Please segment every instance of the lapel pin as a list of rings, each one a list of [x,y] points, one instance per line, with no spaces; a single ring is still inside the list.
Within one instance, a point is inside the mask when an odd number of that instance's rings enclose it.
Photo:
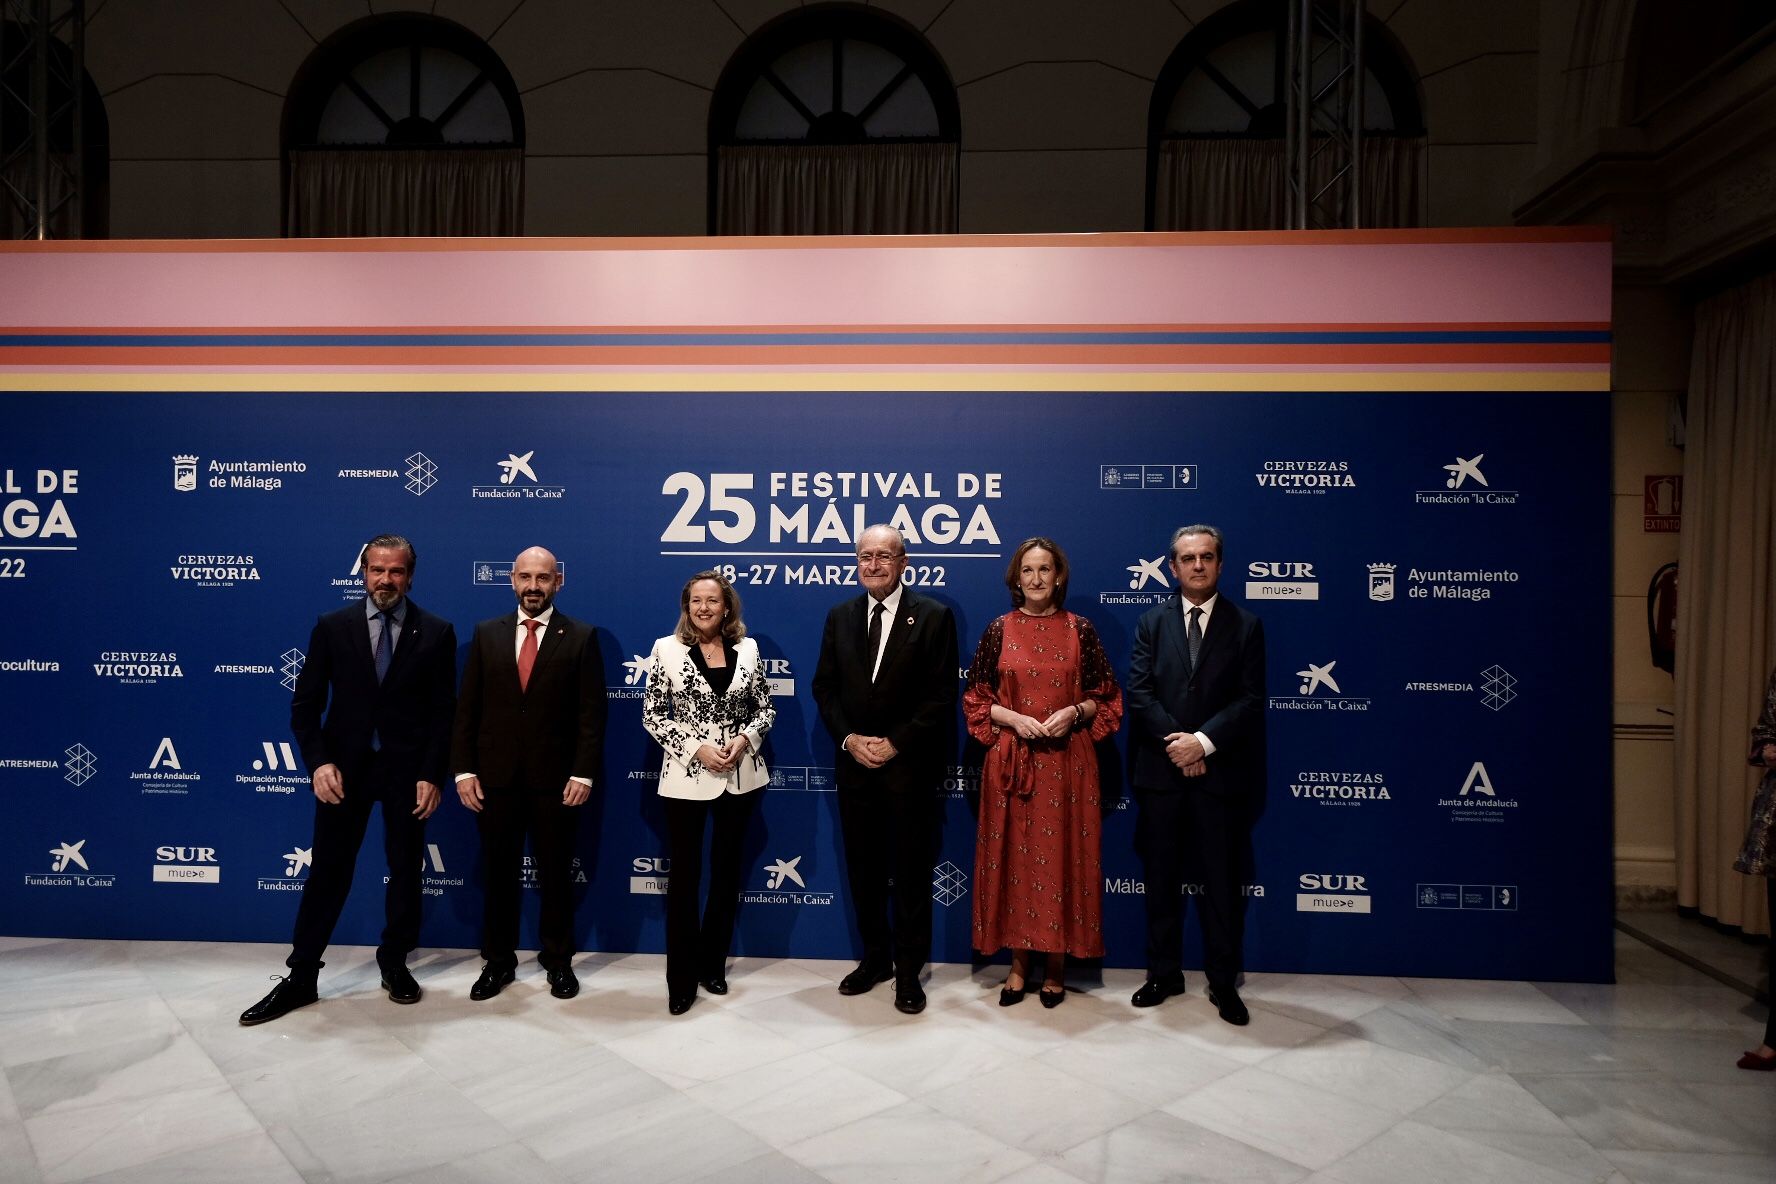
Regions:
[[[914,624],[914,618],[909,615],[906,619],[906,624],[910,626]]]

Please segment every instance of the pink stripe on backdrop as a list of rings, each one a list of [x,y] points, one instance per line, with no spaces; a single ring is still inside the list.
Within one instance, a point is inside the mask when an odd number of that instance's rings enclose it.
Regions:
[[[666,249],[284,252],[132,251],[0,254],[0,329],[66,326],[121,329],[335,327],[662,326],[1033,325],[1609,322],[1612,248],[1607,241],[1470,243],[1036,246],[1019,249],[943,246]]]

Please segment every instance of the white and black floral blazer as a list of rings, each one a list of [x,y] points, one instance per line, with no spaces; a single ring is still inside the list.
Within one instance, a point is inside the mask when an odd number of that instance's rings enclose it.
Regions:
[[[769,773],[760,751],[763,739],[776,719],[756,642],[746,637],[735,644],[733,677],[727,694],[718,696],[696,664],[689,647],[670,634],[655,641],[651,655],[643,711],[643,726],[665,752],[658,791],[662,797],[701,800],[713,799],[725,792],[746,793],[768,784]],[[704,742],[720,747],[743,732],[751,744],[734,769],[726,774],[712,772],[695,755]]]

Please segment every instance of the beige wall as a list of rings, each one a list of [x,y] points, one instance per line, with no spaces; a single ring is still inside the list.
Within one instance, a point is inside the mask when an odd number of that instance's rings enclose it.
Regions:
[[[708,100],[722,68],[752,30],[795,5],[775,0],[439,0],[434,10],[486,38],[517,80],[527,118],[526,231],[546,235],[696,235],[706,228]],[[970,232],[1138,230],[1143,221],[1147,110],[1155,77],[1175,47],[1221,0],[1126,0],[1090,5],[1067,0],[888,0],[880,5],[923,31],[957,83],[962,118],[961,229]],[[108,0],[90,24],[87,65],[105,98],[111,128],[112,232],[119,237],[273,236],[279,232],[279,123],[290,78],[319,41],[370,11],[424,6],[344,0]],[[1609,53],[1611,18],[1596,0],[1488,0],[1487,4],[1421,3],[1373,5],[1420,74],[1429,138],[1426,189],[1432,225],[1509,225],[1527,192],[1613,115],[1611,91]],[[1646,659],[1643,594],[1651,570],[1676,555],[1676,537],[1640,531],[1639,497],[1644,474],[1682,471],[1682,454],[1665,443],[1668,402],[1685,385],[1689,313],[1669,286],[1639,282],[1618,290],[1614,415],[1615,825],[1620,883],[1641,888],[1672,885],[1671,679]],[[1613,220],[1582,212],[1557,221]]]

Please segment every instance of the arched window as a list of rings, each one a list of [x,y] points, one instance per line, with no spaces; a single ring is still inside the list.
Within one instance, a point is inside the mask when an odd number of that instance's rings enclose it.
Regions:
[[[895,17],[856,4],[803,7],[763,27],[739,49],[723,72],[712,100],[710,126],[710,231],[717,234],[938,233],[956,230],[959,114],[954,86],[944,65],[920,35]]]
[[[1285,109],[1288,46],[1287,9],[1281,0],[1240,0],[1199,23],[1170,56],[1156,83],[1149,117],[1147,227],[1166,230],[1275,229],[1285,226]],[[1416,73],[1384,25],[1368,17],[1363,27],[1364,97],[1362,225],[1374,227],[1414,226],[1421,221],[1421,162],[1425,134]]]
[[[13,239],[35,235],[39,203],[43,207],[46,233],[50,238],[105,238],[109,232],[109,166],[108,121],[103,101],[89,74],[81,71],[78,105],[76,101],[74,56],[65,42],[52,35],[47,45],[49,67],[45,80],[48,164],[41,187],[38,182],[34,119],[28,105],[34,92],[35,51],[31,28],[13,21],[0,21],[0,238]]]
[[[509,72],[486,44],[459,24],[422,14],[400,13],[369,17],[344,28],[315,49],[294,80],[284,110],[285,233],[289,236],[437,235],[514,235],[522,233],[524,123],[520,99]]]

